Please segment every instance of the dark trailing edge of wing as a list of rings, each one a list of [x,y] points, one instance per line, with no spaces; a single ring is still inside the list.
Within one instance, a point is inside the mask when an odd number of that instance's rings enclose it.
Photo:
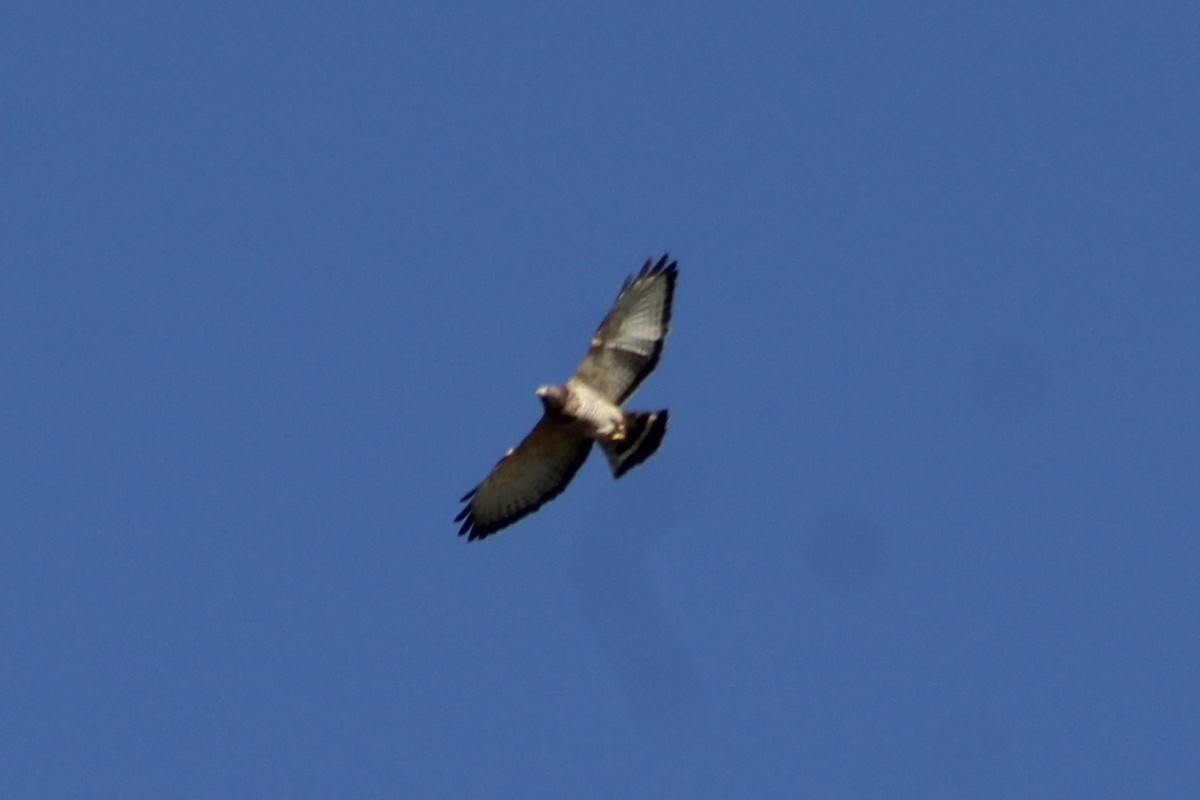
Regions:
[[[562,494],[588,457],[590,446],[582,452],[581,457],[564,472],[561,482],[532,504],[487,525],[479,524],[474,515],[471,501],[483,484],[477,486],[466,493],[460,501],[468,503],[457,515],[453,521],[462,523],[458,535],[467,535],[467,541],[482,539],[503,529],[538,510],[544,505]]]
[[[629,389],[616,399],[618,405],[623,404],[656,367],[660,360],[668,331],[669,332],[673,309],[673,298],[677,273],[677,261],[668,261],[669,255],[665,254],[655,263],[649,258],[638,273],[627,278],[618,297],[638,280],[650,276],[663,275],[667,276],[666,293],[664,300],[662,324],[663,335],[656,343],[643,368],[638,372]]]

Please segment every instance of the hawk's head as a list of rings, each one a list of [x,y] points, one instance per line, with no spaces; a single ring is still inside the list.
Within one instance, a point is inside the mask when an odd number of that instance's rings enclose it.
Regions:
[[[537,396],[540,398],[545,408],[548,413],[562,413],[566,402],[566,389],[562,386],[553,386],[548,385],[540,386],[536,391]]]

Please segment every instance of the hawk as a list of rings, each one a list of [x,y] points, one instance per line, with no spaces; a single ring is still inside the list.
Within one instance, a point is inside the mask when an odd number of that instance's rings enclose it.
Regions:
[[[541,386],[535,391],[543,406],[543,417],[516,447],[509,450],[480,484],[460,498],[465,505],[454,519],[462,524],[458,535],[467,535],[469,541],[492,535],[535,511],[562,493],[588,456],[595,441],[603,451],[616,480],[656,452],[667,430],[668,410],[641,412],[624,410],[622,406],[659,362],[671,317],[678,263],[664,256],[656,262],[648,259],[638,273],[627,277],[615,301],[593,337],[587,353],[574,375],[562,386]]]

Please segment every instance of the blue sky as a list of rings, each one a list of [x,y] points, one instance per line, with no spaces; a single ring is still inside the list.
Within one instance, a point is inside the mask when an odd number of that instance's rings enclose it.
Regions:
[[[4,454],[0,483],[0,795],[9,798],[123,797],[1191,797],[1200,781],[1200,267],[1200,13],[1186,4],[730,4],[146,4],[6,3],[0,14],[0,429]],[[662,362],[633,405],[671,408],[672,427],[658,455],[617,483],[595,457],[561,498],[505,533],[470,546],[455,535],[456,502],[538,418],[534,387],[568,377],[625,275],[664,250],[680,260],[675,326]]]

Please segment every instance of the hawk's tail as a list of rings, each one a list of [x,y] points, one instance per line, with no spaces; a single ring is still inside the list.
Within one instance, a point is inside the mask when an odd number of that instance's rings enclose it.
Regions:
[[[635,466],[642,463],[658,449],[665,435],[669,415],[667,409],[651,412],[625,412],[624,422],[627,434],[621,441],[602,441],[601,445],[612,470],[614,478],[619,478]]]

